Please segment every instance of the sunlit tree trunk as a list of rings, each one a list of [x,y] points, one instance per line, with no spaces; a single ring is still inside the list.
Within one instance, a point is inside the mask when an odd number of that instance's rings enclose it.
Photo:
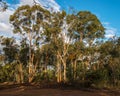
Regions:
[[[23,69],[22,63],[20,63],[20,71],[21,83],[24,83],[24,80]]]
[[[67,74],[66,67],[67,69],[66,61],[66,57],[62,57],[60,53],[58,51],[58,55],[63,65],[63,79],[64,83],[67,82]]]
[[[61,65],[58,54],[57,57],[57,63],[56,61],[57,65],[56,68],[57,66],[57,81],[58,83],[62,82],[62,72]]]
[[[22,64],[19,60],[18,63],[15,69],[16,69],[15,75],[16,79],[16,81],[18,84],[23,83],[24,83],[24,81],[23,68]]]

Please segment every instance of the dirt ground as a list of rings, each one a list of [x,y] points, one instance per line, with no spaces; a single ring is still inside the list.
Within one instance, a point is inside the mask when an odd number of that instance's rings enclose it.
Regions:
[[[36,86],[17,86],[13,87],[9,86],[7,86],[3,88],[0,87],[0,96],[120,96],[120,91],[107,90],[103,89],[105,90],[101,89],[103,90],[99,89],[100,90],[96,89],[89,89],[91,88],[87,89],[72,89],[66,88],[68,89],[64,88],[40,88]]]

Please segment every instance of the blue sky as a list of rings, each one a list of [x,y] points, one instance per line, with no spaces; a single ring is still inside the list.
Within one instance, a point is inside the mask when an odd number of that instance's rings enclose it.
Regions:
[[[35,0],[37,1],[42,5],[53,7],[54,7],[54,9],[58,11],[59,9],[63,9],[67,11],[68,11],[69,7],[73,7],[75,10],[79,11],[83,11],[85,10],[90,11],[98,17],[104,26],[107,30],[106,31],[106,37],[110,37],[116,34],[118,36],[120,36],[120,28],[119,30],[120,24],[120,17],[119,19],[120,15],[120,11],[119,13],[120,7],[119,8],[120,2],[120,0]],[[13,13],[14,13],[14,11],[10,9],[13,6],[11,5],[16,6],[19,4],[32,4],[33,2],[33,0],[5,0],[9,5],[9,9],[5,14],[5,11],[2,15],[0,12],[0,26],[1,28],[0,29],[4,29],[2,27],[5,27],[5,23],[6,24],[9,25],[9,21],[8,17]],[[5,28],[7,29],[1,30],[0,31],[0,35],[4,33],[7,35],[9,35],[9,33],[7,31],[8,30],[10,29],[10,26],[9,26]],[[5,31],[7,32],[3,32],[1,31]],[[4,17],[5,16],[7,17]]]

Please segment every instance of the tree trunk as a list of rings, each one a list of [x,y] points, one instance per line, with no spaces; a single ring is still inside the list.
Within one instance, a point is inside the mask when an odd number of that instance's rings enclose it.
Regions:
[[[66,64],[64,62],[64,82],[68,81],[67,80],[66,75]]]
[[[23,70],[22,64],[20,62],[20,68],[19,66],[20,70],[20,82],[23,83],[24,83],[24,79]]]
[[[34,78],[35,73],[34,72],[35,69],[33,63],[34,57],[34,53],[30,56],[29,65],[29,76],[28,80],[29,78],[29,83],[31,83]]]
[[[63,69],[63,78],[64,84],[67,80],[67,76],[66,73],[67,75],[66,68],[66,59],[65,54],[63,58],[59,52],[58,51],[58,55],[61,60],[62,63],[64,68]]]
[[[75,80],[76,80],[76,76],[77,66],[76,59],[74,62],[73,72],[74,74],[73,73],[74,79]]]
[[[82,43],[83,39],[83,34],[84,33],[80,32],[80,43]]]
[[[60,70],[59,66],[59,62],[57,62],[57,82],[60,83],[60,71],[59,68]]]
[[[16,69],[17,69],[16,72],[17,70],[16,76],[16,80],[18,84],[25,82],[24,81],[23,69],[22,64],[23,63],[19,62]]]
[[[15,72],[15,77],[17,84],[20,84],[20,75],[18,71],[16,74]]]
[[[33,66],[33,62],[32,49],[32,36],[30,32],[28,33],[29,39],[29,65],[28,63],[29,68],[28,66],[29,70],[28,68],[29,72],[28,75],[29,73],[28,78],[28,82],[31,83],[32,81],[32,76],[33,78],[32,74],[33,76],[32,72]]]
[[[65,84],[67,80],[67,76],[66,73],[67,75],[66,66],[66,57],[64,57],[63,59],[63,63],[64,69],[63,74],[64,78],[63,76],[64,82]]]
[[[31,83],[32,79],[32,71],[31,73],[32,69],[32,67],[31,69],[32,65],[30,61],[29,62],[29,74],[28,79],[29,81],[27,82]]]
[[[59,84],[62,80],[61,67],[61,66],[58,55],[57,56],[57,81]]]

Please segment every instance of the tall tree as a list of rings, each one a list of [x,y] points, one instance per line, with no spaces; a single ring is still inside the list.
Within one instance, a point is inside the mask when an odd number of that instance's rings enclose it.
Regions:
[[[74,23],[70,26],[69,31],[74,35],[74,39],[75,43],[74,42],[75,49],[79,49],[74,51],[75,52],[80,53],[78,54],[74,54],[75,58],[76,56],[75,61],[80,60],[84,63],[82,64],[86,64],[84,65],[87,66],[85,65],[90,66],[89,64],[92,60],[92,56],[94,58],[93,56],[95,52],[93,51],[95,51],[93,45],[95,45],[95,43],[98,39],[99,41],[99,38],[103,38],[105,33],[104,28],[99,20],[95,15],[88,11],[81,11],[76,14],[72,14],[67,16],[69,17],[68,19],[68,23],[71,23],[71,19],[73,21],[74,18]],[[83,62],[85,57],[86,57],[87,60],[84,60],[87,62]],[[74,65],[76,66],[76,63]],[[74,67],[76,68],[78,67],[76,67]],[[87,48],[84,48],[85,47]],[[84,51],[85,50],[87,51]]]
[[[21,37],[25,37],[27,40],[27,42],[29,46],[29,65],[28,63],[29,69],[29,82],[31,82],[33,80],[34,76],[35,75],[33,70],[35,67],[34,63],[33,65],[34,57],[34,51],[37,47],[38,46],[42,43],[44,38],[42,38],[42,34],[44,29],[43,28],[44,23],[47,22],[48,17],[50,13],[48,12],[50,11],[45,10],[38,5],[35,5],[31,7],[28,5],[24,5],[26,6],[22,6],[17,9],[14,13],[14,14],[10,16],[10,22],[13,26],[14,28],[13,32],[15,33],[19,33],[21,36]]]
[[[57,63],[56,65],[57,69],[57,81],[59,82],[63,81],[66,82],[67,80],[67,59],[68,51],[69,47],[72,42],[73,38],[73,33],[72,35],[69,31],[69,29],[74,22],[74,18],[73,21],[70,23],[67,22],[68,19],[66,18],[68,18],[66,13],[65,11],[61,11],[63,12],[54,13],[51,15],[50,22],[47,26],[46,24],[45,30],[46,29],[45,33],[46,35],[46,40],[54,46],[54,50],[56,55],[57,60],[56,64]],[[62,72],[62,68],[63,66],[63,70]]]

